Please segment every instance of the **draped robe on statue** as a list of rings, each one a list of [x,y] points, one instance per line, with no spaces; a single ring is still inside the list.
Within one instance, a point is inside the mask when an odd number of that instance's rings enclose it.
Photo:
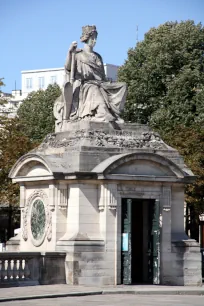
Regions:
[[[102,58],[98,53],[94,52],[90,53],[81,50],[76,52],[75,57],[75,63],[73,91],[73,98],[70,119],[74,118],[87,118],[91,117],[98,118],[99,121],[113,121],[119,118],[119,112],[123,109],[126,97],[127,91],[125,83],[115,82],[112,83],[106,80],[104,68]]]

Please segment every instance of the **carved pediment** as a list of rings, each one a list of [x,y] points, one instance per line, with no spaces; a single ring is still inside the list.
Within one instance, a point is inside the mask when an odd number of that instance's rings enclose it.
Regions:
[[[118,179],[132,179],[134,176],[134,179],[138,178],[143,180],[145,178],[149,178],[151,180],[156,178],[163,180],[167,179],[168,181],[173,179],[184,179],[185,173],[181,168],[170,160],[160,155],[152,153],[140,152],[142,153],[136,153],[115,155],[105,160],[95,167],[92,171],[98,173],[98,177],[102,178],[115,179],[118,175]]]
[[[47,168],[41,163],[37,161],[31,161],[23,165],[20,169],[18,173],[18,176],[30,177],[37,176],[42,176],[49,175],[51,174]]]
[[[112,170],[109,174],[115,174],[134,175],[155,176],[175,176],[175,174],[168,168],[158,163],[152,161],[144,160],[137,160],[133,161],[127,162],[119,166]]]
[[[35,180],[39,180],[49,178],[49,179],[53,177],[53,173],[49,166],[44,159],[39,156],[32,154],[27,154],[20,158],[15,164],[12,168],[9,174],[9,177],[13,179],[14,182],[28,180],[34,179]]]

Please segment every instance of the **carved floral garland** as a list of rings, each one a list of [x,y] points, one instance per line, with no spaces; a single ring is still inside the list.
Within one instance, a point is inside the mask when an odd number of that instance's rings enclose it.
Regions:
[[[50,134],[45,138],[43,143],[38,148],[42,148],[47,145],[51,147],[57,148],[62,147],[74,147],[78,145],[83,140],[88,141],[91,146],[102,147],[119,147],[132,149],[139,148],[152,148],[161,149],[167,147],[158,134],[153,132],[144,132],[139,135],[135,135],[134,132],[128,131],[116,131],[111,134],[108,132],[100,130],[84,131],[86,130],[77,130],[70,133],[69,137],[61,139],[57,139],[55,134]]]

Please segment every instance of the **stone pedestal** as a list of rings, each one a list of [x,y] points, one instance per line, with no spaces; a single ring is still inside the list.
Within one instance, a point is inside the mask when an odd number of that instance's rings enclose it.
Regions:
[[[193,173],[187,168],[178,152],[163,142],[159,135],[155,133],[146,125],[100,123],[84,121],[74,123],[66,122],[67,131],[49,135],[38,148],[20,158],[11,170],[10,177],[21,186],[20,192],[21,196],[20,204],[21,212],[21,233],[17,238],[9,242],[10,251],[14,247],[21,251],[46,252],[66,252],[65,264],[66,280],[68,284],[112,285],[121,284],[121,234],[122,198],[130,198],[152,200],[157,200],[160,205],[160,214],[159,218],[160,228],[160,277],[156,280],[162,284],[182,285],[200,285],[201,271],[200,266],[201,260],[199,248],[196,242],[188,241],[183,226],[184,185],[194,181]]]

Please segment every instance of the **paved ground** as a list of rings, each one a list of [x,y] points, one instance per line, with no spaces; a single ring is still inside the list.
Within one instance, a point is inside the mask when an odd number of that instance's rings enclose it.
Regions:
[[[52,295],[56,294],[57,295],[61,295],[66,294],[64,295],[79,293],[87,293],[92,292],[100,294],[104,292],[109,294],[113,293],[123,293],[121,292],[127,293],[148,294],[158,294],[163,295],[168,294],[178,295],[176,294],[204,295],[204,286],[200,287],[182,286],[173,286],[151,285],[127,285],[107,286],[103,286],[99,287],[74,285],[58,284],[60,285],[46,285],[30,286],[14,287],[4,288],[0,288],[0,302],[2,298],[22,297],[29,296],[39,296]]]
[[[63,284],[58,285],[52,285],[32,286],[20,287],[0,288],[0,305],[45,305],[80,305],[92,305],[90,306],[99,305],[123,305],[127,306],[136,305],[140,306],[145,305],[150,305],[152,306],[157,305],[168,306],[172,305],[176,306],[187,305],[195,306],[204,305],[204,286],[200,287],[169,286],[143,285],[127,286],[123,285],[98,287],[82,286],[71,286]]]
[[[120,306],[204,306],[204,297],[200,296],[160,296],[141,296],[126,294],[121,294],[119,295],[103,295],[80,297],[71,297],[51,299],[30,300],[22,301],[3,302],[1,305],[8,306],[15,306],[19,305],[24,306],[45,306],[49,305],[50,306],[74,306],[72,305],[81,306],[111,306],[115,305]]]

